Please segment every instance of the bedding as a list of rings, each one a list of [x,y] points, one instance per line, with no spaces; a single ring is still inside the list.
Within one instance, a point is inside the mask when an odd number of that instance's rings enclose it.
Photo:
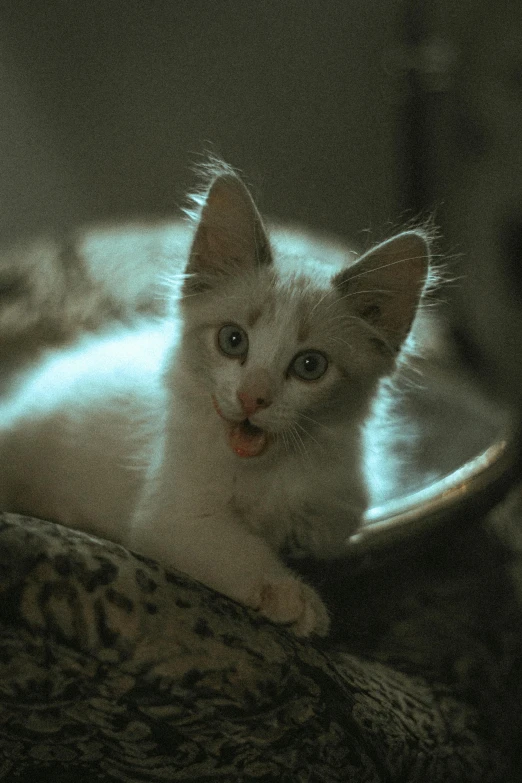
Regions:
[[[335,634],[324,641],[302,640],[198,583],[112,544],[50,522],[4,513],[0,519],[0,781],[97,781],[393,781],[508,781],[515,770],[520,723],[519,706],[522,685],[520,615],[505,568],[506,553],[482,526],[465,526],[457,534],[440,531],[427,540],[401,544],[398,550],[353,564],[338,563],[323,580],[334,619]]]

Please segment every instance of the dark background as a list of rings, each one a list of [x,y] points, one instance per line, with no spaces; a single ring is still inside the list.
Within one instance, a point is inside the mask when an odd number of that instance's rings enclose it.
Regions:
[[[143,0],[70,2],[13,2],[0,5],[1,102],[0,125],[0,179],[2,235],[88,218],[175,211],[195,177],[189,167],[209,148],[243,171],[266,213],[351,235],[367,229],[386,231],[387,221],[396,222],[405,205],[399,182],[401,146],[400,127],[405,97],[403,74],[396,73],[396,50],[404,45],[404,3],[387,1],[293,0]]]
[[[42,229],[60,229],[89,219],[174,214],[195,180],[191,167],[208,148],[244,172],[265,214],[340,233],[364,244],[384,236],[414,216],[434,210],[448,251],[475,257],[509,224],[510,256],[518,255],[517,230],[522,235],[522,8],[518,2],[387,0],[114,0],[27,2],[0,3],[0,241],[4,243]]]

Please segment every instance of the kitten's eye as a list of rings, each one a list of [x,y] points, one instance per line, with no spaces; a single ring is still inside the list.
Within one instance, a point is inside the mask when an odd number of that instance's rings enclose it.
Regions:
[[[245,356],[248,350],[248,337],[244,330],[240,327],[233,324],[223,326],[219,331],[218,336],[218,346],[225,355],[233,357],[241,357]]]
[[[328,367],[328,360],[323,354],[317,351],[308,351],[297,355],[294,359],[290,367],[290,372],[301,379],[309,381],[316,380],[324,375]]]

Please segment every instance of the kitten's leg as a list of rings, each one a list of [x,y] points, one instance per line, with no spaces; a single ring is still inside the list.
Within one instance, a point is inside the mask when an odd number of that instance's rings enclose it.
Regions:
[[[128,546],[140,553],[183,571],[195,579],[241,603],[253,608],[272,621],[290,625],[297,636],[307,636],[312,633],[326,636],[329,626],[328,612],[318,594],[282,563],[267,543],[234,520],[209,515],[203,518],[167,519],[162,515],[146,520],[135,518]]]

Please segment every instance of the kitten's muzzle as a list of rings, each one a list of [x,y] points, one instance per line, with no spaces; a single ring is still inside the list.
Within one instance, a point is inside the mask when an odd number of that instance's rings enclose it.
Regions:
[[[214,396],[212,396],[212,401],[214,408],[224,423],[229,447],[238,457],[253,457],[260,456],[266,449],[270,440],[270,436],[266,431],[252,423],[248,417],[238,422],[228,420],[223,414]]]
[[[247,418],[250,417],[260,410],[265,409],[270,406],[271,400],[266,393],[264,396],[254,396],[245,392],[238,392],[237,397],[240,403],[241,407]]]

